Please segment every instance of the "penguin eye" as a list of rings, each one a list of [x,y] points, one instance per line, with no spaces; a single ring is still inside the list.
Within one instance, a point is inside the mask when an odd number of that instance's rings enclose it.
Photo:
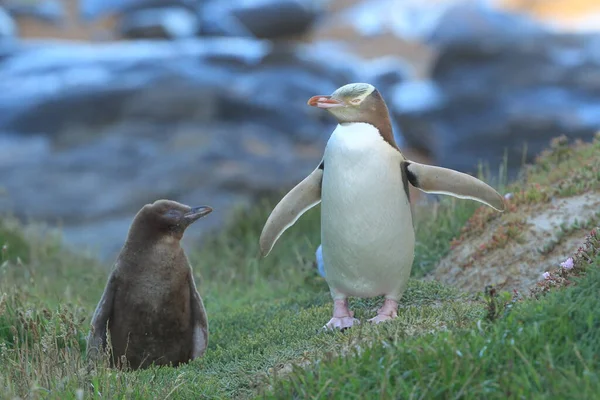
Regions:
[[[164,213],[164,216],[170,219],[177,219],[181,218],[181,214],[178,210],[172,209],[171,209]]]
[[[350,104],[357,105],[361,103],[361,99],[357,98],[353,99],[349,102],[352,103]]]

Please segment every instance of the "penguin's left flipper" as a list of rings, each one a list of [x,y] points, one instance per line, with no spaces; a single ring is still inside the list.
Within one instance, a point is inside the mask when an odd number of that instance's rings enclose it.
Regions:
[[[480,180],[470,175],[446,168],[422,164],[410,161],[403,161],[402,166],[409,182],[415,187],[426,193],[437,194],[443,194],[465,199],[469,199],[477,201],[487,205],[501,212],[505,211],[505,205],[503,197],[494,189]]]
[[[113,304],[117,287],[116,271],[113,271],[109,277],[102,296],[92,317],[90,331],[87,338],[86,353],[88,360],[93,361],[97,360],[106,347],[107,343],[107,323],[111,316],[113,311]]]
[[[208,343],[208,321],[206,311],[202,299],[197,290],[191,269],[190,268],[189,277],[189,287],[190,293],[191,311],[193,330],[193,338],[191,360],[200,357],[205,353]]]
[[[266,222],[259,239],[260,253],[261,257],[266,257],[272,249],[275,243],[285,230],[294,224],[300,217],[303,214],[311,208],[320,203],[321,199],[321,191],[323,172],[323,161],[319,166],[308,176],[283,197],[282,199],[273,210]]]

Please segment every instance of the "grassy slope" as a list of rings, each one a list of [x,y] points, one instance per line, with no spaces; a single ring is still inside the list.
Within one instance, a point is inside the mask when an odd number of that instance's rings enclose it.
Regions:
[[[581,261],[579,268],[589,267],[586,277],[574,279],[578,284],[563,290],[551,292],[540,300],[531,299],[514,305],[511,311],[503,318],[492,323],[470,324],[469,328],[407,339],[401,335],[391,335],[351,358],[333,358],[305,370],[296,370],[288,379],[275,382],[275,398],[436,398],[498,398],[521,398],[600,399],[600,299],[600,247],[596,247],[592,267]],[[595,246],[600,245],[600,234],[595,240]]]
[[[313,396],[320,397],[353,393],[379,393],[383,381],[389,397],[408,393],[423,394],[430,382],[438,395],[458,394],[465,382],[496,394],[504,381],[527,376],[500,344],[507,341],[501,334],[519,321],[538,321],[523,325],[540,327],[545,320],[547,332],[538,327],[537,333],[562,335],[584,344],[578,351],[592,368],[595,363],[589,358],[597,337],[583,334],[578,340],[579,325],[552,330],[552,321],[559,321],[560,309],[552,305],[550,297],[540,303],[519,305],[513,320],[502,320],[479,335],[474,322],[485,316],[485,303],[433,282],[412,281],[404,298],[399,320],[374,327],[365,325],[342,334],[317,332],[330,316],[331,304],[326,284],[316,273],[312,264],[319,239],[318,209],[312,210],[281,238],[272,254],[265,260],[257,260],[257,239],[272,202],[243,214],[222,234],[205,243],[200,251],[190,255],[210,320],[209,348],[204,358],[177,369],[163,368],[130,373],[101,369],[88,374],[81,356],[90,315],[102,291],[108,272],[94,261],[64,251],[55,237],[39,237],[35,228],[25,233],[8,219],[0,220],[0,246],[7,242],[0,268],[0,293],[6,293],[0,302],[0,396],[72,399],[82,389],[87,397],[118,398],[247,398],[262,393],[273,384],[281,398]],[[418,213],[416,254],[413,276],[419,277],[432,268],[477,206],[473,202],[445,199],[435,212]],[[556,374],[569,377],[579,370],[562,370],[563,360],[569,361],[573,346],[548,341],[553,364],[561,366]],[[357,316],[363,320],[373,315],[381,299],[353,301]],[[489,348],[484,353],[507,363],[495,371],[492,357],[483,364],[472,362],[485,343]],[[290,363],[309,364],[319,359],[318,367],[293,372],[289,381]],[[543,359],[529,359],[531,376],[541,373]],[[595,371],[590,368],[588,389],[594,389]],[[584,285],[569,290],[574,299]],[[357,348],[364,350],[358,360],[352,354]],[[587,313],[587,324],[598,324]],[[348,354],[347,358],[334,358],[332,354]],[[540,347],[529,345],[522,348],[534,350]],[[463,358],[456,355],[456,348],[462,352]],[[592,284],[594,275],[585,284]]]
[[[481,306],[465,302],[457,291],[435,283],[411,282],[403,303],[406,309],[398,323],[378,329],[366,325],[349,334],[317,333],[330,316],[331,302],[327,286],[314,267],[314,253],[319,241],[319,209],[312,210],[284,235],[269,257],[259,261],[257,239],[272,205],[266,203],[247,213],[242,212],[224,233],[203,244],[203,249],[190,255],[199,288],[209,315],[210,331],[209,348],[204,358],[177,369],[167,368],[153,369],[136,373],[117,373],[101,369],[89,374],[82,359],[90,316],[102,292],[109,270],[94,261],[61,249],[59,239],[51,236],[40,237],[33,226],[30,235],[23,235],[20,227],[9,219],[0,220],[0,245],[7,243],[0,268],[0,294],[5,293],[0,310],[0,394],[10,398],[15,395],[62,399],[74,398],[79,388],[90,394],[99,393],[104,398],[163,398],[170,394],[170,398],[245,398],[254,396],[272,377],[292,362],[299,362],[348,348],[354,343],[404,331],[411,335],[463,325],[481,313]],[[422,274],[449,248],[449,241],[476,208],[475,204],[450,202],[444,207],[440,207],[433,217],[429,214],[423,218],[418,237],[431,239],[432,217],[441,221],[431,245],[439,254],[430,251],[417,253],[414,274]],[[353,305],[359,318],[371,317],[382,299],[367,300],[355,300]]]
[[[349,357],[336,357],[304,369],[296,369],[287,379],[274,381],[274,390],[268,398],[505,398],[600,398],[600,265],[600,228],[588,236],[585,244],[574,255],[575,265],[572,270],[551,271],[551,278],[542,282],[534,290],[534,297],[512,298],[509,293],[496,297],[486,296],[486,317],[481,321],[470,321],[467,329],[458,329],[412,338],[392,335]],[[511,212],[498,214],[481,207],[461,232],[461,241],[481,234],[493,219],[502,219],[501,224],[510,225],[512,210],[536,203],[549,203],[552,198],[571,196],[600,189],[600,135],[593,144],[568,146],[563,138],[557,138],[520,181],[508,186],[505,191],[515,194],[510,203]],[[551,291],[554,286],[570,286],[565,290]]]

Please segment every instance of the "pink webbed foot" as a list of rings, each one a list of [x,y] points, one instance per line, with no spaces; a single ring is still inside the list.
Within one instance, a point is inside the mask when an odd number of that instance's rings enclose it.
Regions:
[[[331,330],[336,329],[336,328],[342,330],[351,327],[356,324],[360,324],[360,321],[358,319],[351,317],[340,317],[342,318],[333,317],[323,328]]]
[[[389,299],[385,299],[384,305],[378,310],[378,315],[368,320],[369,322],[377,324],[386,321],[396,318],[397,316],[398,303],[396,301]]]
[[[348,309],[347,299],[341,300],[334,300],[334,309],[333,316],[327,324],[322,328],[332,330],[336,328],[342,330],[351,327],[356,324],[360,324],[360,321],[354,317],[354,313]]]

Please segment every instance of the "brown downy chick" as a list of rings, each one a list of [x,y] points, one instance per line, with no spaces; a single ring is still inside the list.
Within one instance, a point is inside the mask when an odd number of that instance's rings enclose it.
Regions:
[[[111,365],[121,368],[123,357],[131,369],[145,368],[152,364],[177,366],[203,355],[208,344],[208,323],[203,302],[196,288],[190,264],[180,243],[185,231],[191,224],[212,211],[209,206],[191,207],[169,200],[158,200],[152,204],[147,204],[137,213],[129,230],[126,241],[118,257],[103,294],[92,317],[90,334],[87,339],[87,352],[89,360],[96,360],[101,352],[106,351],[108,327],[112,346]]]

